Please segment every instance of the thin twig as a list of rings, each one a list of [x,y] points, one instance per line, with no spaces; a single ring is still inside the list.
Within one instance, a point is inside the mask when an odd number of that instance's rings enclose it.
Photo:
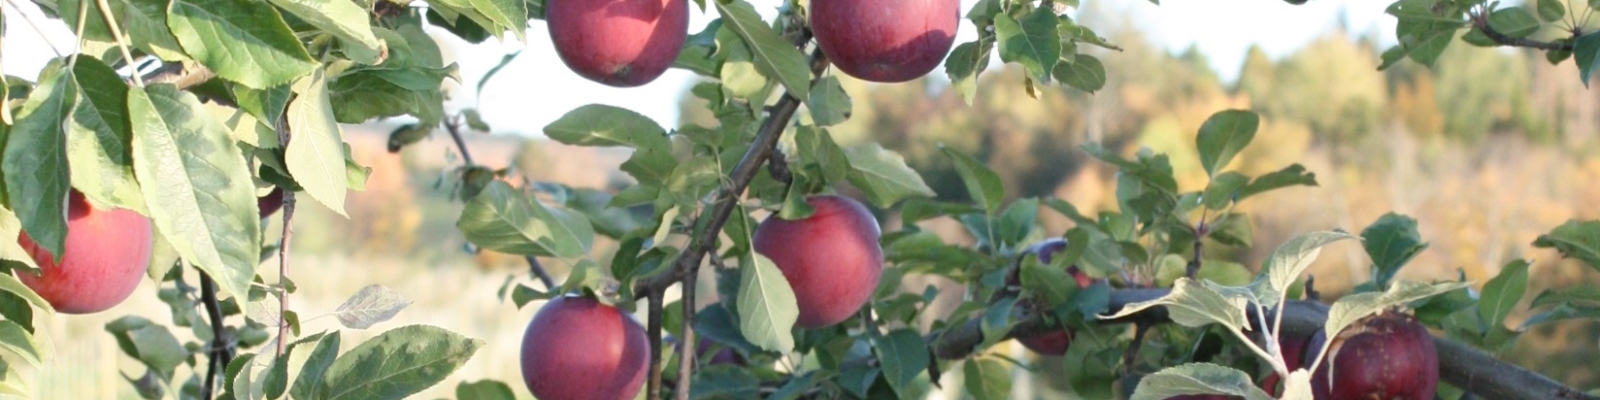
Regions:
[[[289,332],[289,324],[286,316],[290,301],[286,283],[289,279],[289,250],[291,245],[293,218],[296,207],[296,192],[284,189],[282,199],[282,209],[283,219],[280,244],[278,249],[279,265],[279,299],[280,297],[278,336],[276,353],[280,358],[284,352]],[[288,147],[292,138],[288,126],[286,117],[279,117],[277,127],[279,140],[284,149]]]
[[[647,334],[650,339],[651,353],[649,376],[647,380],[647,400],[660,400],[661,372],[662,339],[662,328],[663,290],[653,290],[646,293],[647,299]],[[681,381],[688,377],[679,377]]]
[[[41,38],[58,58],[65,55],[50,38],[32,19],[26,12],[22,10],[20,6],[12,0],[4,0],[4,3],[10,5],[30,28]]]
[[[1202,266],[1203,243],[1205,236],[1209,233],[1209,228],[1206,224],[1203,216],[1198,226],[1194,230],[1195,234],[1195,238],[1193,246],[1193,256],[1186,267],[1185,276],[1191,279],[1194,279],[1198,271]]]
[[[443,125],[449,133],[457,146],[466,166],[470,167],[476,165],[465,143],[463,136],[460,131],[459,126],[458,116],[447,119]]]
[[[698,275],[683,278],[681,288],[682,323],[680,335],[680,343],[679,370],[675,396],[677,400],[688,400],[691,388],[690,384],[694,368],[698,361],[697,350],[698,341],[693,328],[695,311],[696,289]]]
[[[1549,51],[1574,51],[1574,45],[1566,42],[1548,42],[1510,36],[1498,31],[1489,24],[1487,16],[1481,13],[1474,13],[1470,19],[1474,28],[1478,29],[1488,38],[1498,44],[1506,46],[1531,48]],[[1573,37],[1579,36],[1579,32],[1574,28]]]
[[[525,256],[526,259],[530,267],[530,272],[543,283],[547,291],[556,289],[554,282],[550,275],[545,271],[541,264],[535,256]]]
[[[1134,365],[1137,360],[1137,356],[1142,346],[1142,342],[1147,332],[1152,325],[1148,323],[1140,322],[1134,322],[1134,336],[1128,347],[1125,351],[1123,362],[1124,374],[1130,376],[1133,371]]]
[[[211,399],[218,372],[224,369],[231,362],[232,354],[232,348],[226,335],[226,331],[220,304],[216,295],[217,289],[215,282],[206,272],[200,271],[201,300],[208,315],[213,333],[213,338],[208,352],[209,356],[209,363],[206,378],[201,388],[201,399]]]

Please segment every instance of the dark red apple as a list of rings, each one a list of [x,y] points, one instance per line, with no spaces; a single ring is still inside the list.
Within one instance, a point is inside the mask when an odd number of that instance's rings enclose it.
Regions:
[[[812,216],[798,220],[786,220],[774,215],[759,224],[754,233],[753,244],[755,251],[771,259],[781,271],[795,293],[799,314],[796,325],[803,328],[818,328],[836,324],[852,316],[870,299],[880,280],[884,258],[879,243],[881,232],[877,222],[865,206],[850,198],[832,195],[810,197],[806,202],[816,210]]]
[[[812,0],[810,11],[811,24],[818,46],[832,63],[845,73],[864,80],[887,83],[908,81],[926,75],[943,60],[953,44],[959,17],[960,0]]]
[[[1215,394],[1208,394],[1204,395],[1182,395],[1168,398],[1167,400],[1228,400],[1237,399],[1241,397]]]
[[[1434,399],[1438,381],[1438,358],[1432,338],[1426,328],[1409,315],[1387,311],[1362,319],[1329,341],[1329,349],[1324,364],[1315,369],[1312,380],[1313,395],[1320,400],[1346,400],[1369,399],[1402,400],[1429,400]],[[1330,369],[1332,374],[1331,385],[1329,377]]]
[[[650,357],[650,344],[642,326],[630,316],[615,308],[588,297],[567,296],[553,299],[541,308],[527,327],[521,349],[522,374],[526,384],[535,397],[544,400],[631,400],[639,393],[648,369]]]
[[[283,193],[282,189],[274,186],[273,190],[266,195],[258,198],[258,202],[259,218],[265,218],[271,215],[281,209],[283,202]]]
[[[1030,350],[1040,354],[1056,356],[1064,355],[1068,349],[1074,333],[1070,328],[1028,337],[1023,337],[1016,339]],[[1052,262],[1054,255],[1067,247],[1067,241],[1060,238],[1053,238],[1033,244],[1026,252],[1036,254],[1040,262],[1048,264]],[[1069,266],[1068,271],[1079,288],[1084,288],[1092,285],[1092,279],[1075,266]]]
[[[19,235],[18,242],[41,268],[42,276],[18,270],[17,277],[59,312],[71,314],[85,314],[103,311],[119,304],[131,294],[147,271],[153,243],[151,221],[136,212],[120,209],[100,210],[90,205],[82,194],[74,190],[69,194],[67,234],[63,253],[59,265],[49,252],[35,243],[24,233]]]
[[[688,6],[686,0],[549,0],[544,4],[551,39],[560,58],[572,71],[585,78],[614,87],[633,87],[656,80],[677,58],[687,36]]]

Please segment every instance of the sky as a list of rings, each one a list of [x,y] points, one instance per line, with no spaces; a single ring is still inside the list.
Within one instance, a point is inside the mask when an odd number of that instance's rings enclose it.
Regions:
[[[445,35],[438,35],[447,54],[454,54],[463,81],[452,94],[446,111],[475,107],[496,132],[540,136],[541,129],[568,111],[587,104],[605,104],[636,110],[667,128],[676,127],[678,98],[694,81],[693,73],[672,68],[651,84],[633,88],[613,88],[586,80],[569,71],[556,56],[543,21],[533,20],[527,30],[527,43],[517,43],[513,37],[472,45]],[[1317,37],[1341,26],[1355,33],[1376,33],[1379,43],[1393,43],[1394,18],[1382,13],[1390,0],[1312,0],[1298,7],[1279,0],[1164,0],[1160,6],[1143,0],[1084,0],[1105,2],[1105,6],[1127,10],[1133,21],[1150,39],[1175,53],[1193,46],[1204,52],[1223,80],[1234,80],[1249,46],[1258,45],[1272,58],[1284,57]],[[0,46],[0,66],[4,73],[34,80],[47,61],[55,56],[51,45],[67,54],[75,49],[72,34],[60,21],[44,19],[32,3],[24,0],[5,0],[6,27]],[[519,55],[478,94],[475,89],[482,76],[511,52]],[[690,33],[697,32],[717,15],[715,11],[701,12],[691,5]],[[764,16],[771,18],[782,0],[749,0]],[[976,33],[970,22],[962,19],[956,43],[974,40]],[[37,32],[17,14],[18,8],[40,27]],[[1081,24],[1097,29],[1096,20],[1079,20]],[[961,0],[964,11],[976,0]],[[943,77],[942,68],[931,74]],[[999,66],[997,56],[991,69]]]

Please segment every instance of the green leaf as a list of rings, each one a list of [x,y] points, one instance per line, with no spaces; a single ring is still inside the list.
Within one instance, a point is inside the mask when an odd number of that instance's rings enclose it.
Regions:
[[[732,29],[749,44],[749,49],[754,56],[753,60],[758,71],[778,81],[794,97],[800,99],[808,99],[811,80],[811,72],[805,56],[794,46],[784,40],[765,22],[752,5],[744,0],[714,1],[717,9],[723,18],[724,26]]]
[[[107,324],[105,329],[115,337],[125,352],[141,362],[164,379],[171,379],[177,366],[189,358],[190,353],[165,326],[154,324],[144,320],[119,320]]]
[[[316,346],[301,367],[294,384],[290,389],[290,397],[296,400],[309,400],[323,398],[323,389],[321,384],[326,373],[337,357],[341,340],[340,331],[334,331],[321,337]]]
[[[726,399],[726,400],[755,399],[760,397],[760,380],[753,376],[751,371],[747,369],[729,365],[713,365],[701,371],[693,377],[690,399],[701,400]]]
[[[914,330],[903,328],[892,331],[886,335],[872,337],[872,344],[876,351],[884,377],[891,388],[903,398],[910,396],[910,386],[926,368],[929,362],[929,351],[921,336]]]
[[[1307,172],[1305,168],[1299,164],[1294,164],[1281,170],[1257,177],[1238,191],[1236,202],[1248,197],[1268,191],[1297,185],[1310,186],[1318,186],[1314,173]]]
[[[1260,118],[1253,112],[1245,110],[1226,110],[1214,114],[1207,119],[1201,127],[1196,142],[1203,167],[1210,176],[1214,176],[1231,162],[1235,156],[1251,142],[1259,126]]]
[[[945,61],[944,67],[953,87],[961,94],[968,105],[972,105],[975,97],[978,76],[989,64],[994,39],[980,38],[979,40],[960,44],[953,49]],[[1056,69],[1060,69],[1059,63]]]
[[[134,134],[132,143],[135,171],[155,227],[183,258],[212,276],[223,291],[237,298],[246,298],[257,265],[261,230],[250,170],[226,129],[206,112],[196,97],[169,84],[161,84],[129,91],[129,112]]]
[[[1534,308],[1556,304],[1572,302],[1583,303],[1596,306],[1600,306],[1600,286],[1576,286],[1557,291],[1546,291],[1537,296],[1529,307]]]
[[[1207,363],[1188,363],[1164,369],[1146,376],[1140,380],[1131,398],[1133,400],[1162,400],[1182,395],[1217,394],[1231,396],[1240,396],[1250,400],[1269,400],[1273,398],[1253,384],[1249,375],[1242,371],[1220,365]]]
[[[492,182],[466,205],[456,225],[470,242],[484,248],[511,254],[571,258],[577,258],[588,254],[593,245],[594,233],[591,223],[581,214],[558,208],[547,208],[536,199],[502,181],[497,180]]]
[[[848,155],[835,141],[827,130],[805,126],[801,126],[795,133],[795,139],[799,155],[803,163],[816,164],[822,173],[823,182],[830,184],[847,180],[852,169]]]
[[[373,34],[367,11],[353,1],[345,0],[268,0],[272,4],[297,17],[301,20],[339,39],[344,54],[352,60],[362,64],[374,65],[383,61],[384,44]]]
[[[1600,319],[1600,306],[1571,303],[1559,304],[1559,305],[1548,311],[1533,315],[1526,320],[1517,328],[1516,332],[1524,332],[1534,327],[1548,323],[1567,320],[1582,319],[1587,320]]]
[[[264,2],[244,0],[172,0],[169,6],[168,25],[186,52],[202,65],[216,73],[219,77],[258,89],[264,89],[283,84],[310,73],[317,65],[274,7]]]
[[[1077,293],[1077,281],[1068,274],[1066,269],[1039,262],[1037,257],[1030,253],[1026,259],[1022,259],[1022,268],[1021,272],[1022,284],[1022,289],[1037,294],[1045,300],[1045,304],[1067,304],[1067,299],[1072,298],[1072,294]],[[1059,259],[1060,254],[1056,254]]]
[[[1267,285],[1260,287],[1257,293],[1267,307],[1275,306],[1283,297],[1294,283],[1320,254],[1322,247],[1337,241],[1356,238],[1348,233],[1338,231],[1304,233],[1291,238],[1279,246],[1262,265],[1267,274]]]
[[[1248,299],[1237,297],[1228,297],[1205,285],[1199,284],[1184,276],[1176,281],[1171,292],[1165,296],[1157,299],[1129,304],[1113,315],[1100,317],[1104,319],[1115,319],[1134,314],[1149,308],[1164,305],[1174,322],[1190,327],[1201,327],[1214,322],[1236,331],[1247,325],[1245,310]]]
[[[1600,69],[1600,32],[1591,32],[1578,37],[1574,44],[1573,56],[1576,61],[1579,73],[1581,79],[1587,87],[1591,78],[1597,69]]]
[[[7,320],[0,320],[0,348],[8,351],[18,356],[37,369],[48,359],[44,350],[29,332],[21,325],[15,322]]]
[[[1006,297],[1002,299],[991,303],[985,308],[980,320],[980,330],[984,340],[976,347],[980,348],[987,348],[1006,339],[1006,334],[1019,322],[1012,315],[1018,301],[1016,297]]]
[[[455,395],[457,399],[492,400],[515,400],[516,398],[513,392],[507,384],[497,381],[485,379],[474,382],[461,381],[455,389]]]
[[[1103,88],[1107,81],[1107,77],[1104,65],[1099,59],[1087,54],[1077,54],[1071,63],[1064,61],[1057,63],[1052,71],[1052,75],[1056,80],[1069,86],[1089,93],[1093,93]]]
[[[1353,294],[1342,297],[1330,307],[1323,332],[1342,332],[1344,328],[1367,316],[1396,305],[1407,304],[1448,292],[1468,287],[1467,282],[1450,282],[1427,284],[1408,281],[1398,281],[1385,292],[1372,292]],[[1324,347],[1311,365],[1320,365],[1329,348]]]
[[[565,144],[585,146],[623,146],[641,149],[668,150],[669,145],[665,131],[651,119],[634,111],[613,106],[597,104],[588,104],[572,110],[544,128],[544,133],[552,139]]]
[[[341,128],[335,121],[323,70],[318,69],[311,75],[296,82],[291,90],[299,95],[287,106],[287,120],[292,134],[285,153],[285,162],[292,177],[311,197],[340,215],[348,217],[344,208],[347,189],[345,158],[343,153]]]
[[[58,263],[63,250],[67,231],[67,200],[70,187],[67,148],[70,127],[68,121],[79,89],[72,71],[55,70],[53,75],[43,78],[29,95],[6,139],[2,168],[7,197],[29,238],[52,255]]]
[[[1488,17],[1489,26],[1495,30],[1507,36],[1515,38],[1523,38],[1536,32],[1540,27],[1540,23],[1526,7],[1510,7],[1496,10]]]
[[[1202,201],[1207,209],[1216,210],[1222,210],[1232,203],[1238,192],[1248,182],[1249,178],[1237,172],[1228,171],[1213,176],[1202,197]]]
[[[1391,212],[1381,217],[1361,232],[1362,244],[1374,264],[1372,270],[1372,282],[1382,288],[1386,288],[1399,269],[1428,246],[1420,237],[1415,219]]]
[[[134,176],[130,144],[132,135],[127,113],[127,86],[112,68],[93,58],[83,57],[74,65],[74,77],[80,90],[71,118],[67,142],[67,155],[73,186],[90,199],[122,208],[143,211],[145,206]]]
[[[1011,391],[1011,378],[1010,369],[1002,361],[986,357],[970,360],[963,367],[965,383],[965,391],[976,400],[1003,400],[1009,398]]]
[[[1566,12],[1565,8],[1560,0],[1537,0],[1537,12],[1540,19],[1546,22],[1555,22],[1559,20],[1564,16]]]
[[[495,24],[497,28],[491,32],[499,37],[505,30],[509,30],[522,42],[526,43],[525,33],[530,12],[527,1],[521,0],[469,0],[474,9],[481,13]]]
[[[1555,248],[1565,257],[1578,259],[1600,271],[1600,221],[1582,221],[1570,220],[1561,226],[1557,227],[1547,234],[1541,235],[1533,242],[1534,246],[1540,248]]]
[[[999,176],[982,163],[970,156],[948,147],[942,147],[941,151],[954,162],[957,171],[966,187],[970,197],[982,207],[990,215],[994,215],[999,209],[1004,199],[1005,194]]]
[[[1478,304],[1478,310],[1483,322],[1492,327],[1503,327],[1505,318],[1512,312],[1527,290],[1530,264],[1527,260],[1517,259],[1502,267],[1500,273],[1486,283],[1483,288]]]
[[[121,7],[123,19],[119,20],[122,24],[132,45],[165,61],[181,62],[188,58],[167,24],[168,17],[167,10],[168,0],[122,0],[128,6]],[[114,10],[116,2],[112,2]]]
[[[1000,59],[1005,62],[1017,62],[1024,66],[1033,78],[1043,81],[1048,80],[1050,75],[1061,55],[1061,39],[1057,30],[1057,19],[1054,11],[1047,8],[1038,8],[1017,20],[1006,14],[997,15],[994,21],[994,31],[998,39]]]
[[[366,329],[377,323],[389,320],[412,303],[398,292],[381,285],[373,284],[364,287],[334,310],[334,315],[345,328],[358,329]]]
[[[1252,245],[1253,239],[1252,227],[1248,216],[1243,214],[1235,213],[1227,213],[1217,219],[1208,237],[1225,244],[1236,246],[1248,247]]]
[[[32,306],[50,313],[56,312],[49,303],[25,285],[13,275],[9,274],[0,274],[0,291],[8,292],[16,295],[27,301]]]
[[[811,114],[812,122],[819,126],[831,126],[845,121],[850,117],[852,110],[852,101],[848,94],[843,88],[836,76],[827,76],[816,81],[806,103]]]
[[[334,361],[319,386],[326,400],[391,399],[408,397],[439,383],[461,366],[485,343],[441,328],[424,325],[413,325],[388,331],[359,345]]]
[[[934,192],[917,172],[909,167],[902,156],[874,142],[870,142],[844,150],[851,169],[848,179],[852,185],[861,190],[872,204],[880,208],[887,208],[904,199],[914,197],[935,197]]]
[[[749,342],[764,349],[780,353],[786,353],[792,350],[795,344],[791,331],[799,316],[795,295],[788,282],[776,265],[764,255],[752,252],[740,259],[740,289],[736,300],[739,313],[739,327],[742,334]]]

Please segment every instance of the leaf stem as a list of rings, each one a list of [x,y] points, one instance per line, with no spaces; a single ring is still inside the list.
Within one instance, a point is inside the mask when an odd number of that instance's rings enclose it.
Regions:
[[[290,301],[286,284],[289,279],[289,253],[292,236],[292,225],[296,207],[296,193],[291,190],[283,190],[282,203],[282,208],[283,219],[280,243],[278,250],[279,266],[279,296],[280,300],[278,314],[278,329],[276,354],[281,357],[284,352],[289,330],[289,324],[286,315]],[[286,150],[292,139],[287,121],[287,116],[278,118],[277,129],[280,143]]]
[[[525,256],[526,260],[530,267],[530,272],[543,283],[547,291],[552,291],[557,289],[552,278],[545,270],[542,265],[535,256]]]

